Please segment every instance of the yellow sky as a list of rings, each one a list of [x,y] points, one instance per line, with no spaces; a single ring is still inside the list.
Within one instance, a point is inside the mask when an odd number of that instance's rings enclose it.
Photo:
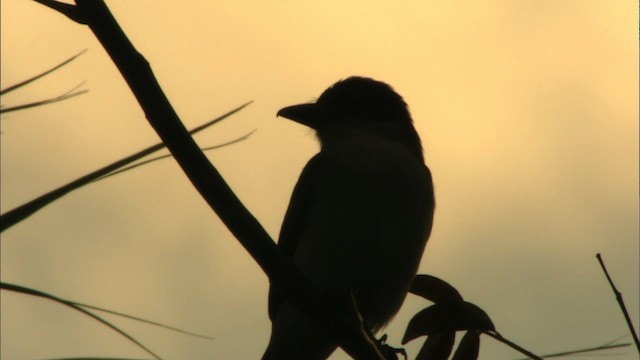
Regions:
[[[190,128],[249,100],[256,102],[232,118],[195,138],[206,147],[259,129],[248,141],[209,153],[209,157],[272,236],[276,237],[293,186],[304,163],[318,150],[311,131],[274,115],[280,107],[313,99],[336,80],[356,73],[389,82],[408,102],[424,144],[426,159],[434,175],[438,205],[435,226],[420,270],[452,282],[467,300],[484,307],[504,335],[540,354],[599,345],[629,333],[594,255],[601,251],[634,319],[638,320],[638,2],[577,0],[431,1],[288,1],[178,2],[139,0],[106,2],[137,48],[147,59],[182,119]],[[251,359],[260,356],[268,340],[269,324],[266,312],[267,279],[210,211],[172,161],[167,160],[89,186],[62,199],[2,235],[1,280],[29,286],[75,300],[125,312],[216,336],[212,343],[124,321],[118,323],[167,359]],[[90,51],[68,66],[37,83],[2,98],[2,105],[9,106],[59,95],[84,80],[89,93],[66,102],[10,114],[2,118],[1,169],[2,212],[103,165],[158,141],[116,69],[89,30],[31,1],[1,1],[2,89],[37,73],[86,48]],[[143,353],[118,335],[82,316],[45,301],[2,292],[1,358],[16,359],[91,356],[143,357]],[[409,317],[427,304],[411,296],[388,330],[391,342],[398,344]],[[490,339],[482,339],[481,359],[513,359],[519,355]],[[618,359],[636,359],[633,349],[617,350]],[[415,357],[417,343],[407,349]]]

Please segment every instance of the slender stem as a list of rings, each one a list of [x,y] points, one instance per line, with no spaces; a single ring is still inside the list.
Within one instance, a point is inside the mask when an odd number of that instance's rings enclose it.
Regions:
[[[103,177],[137,160],[166,147],[164,143],[161,142],[156,144],[110,164],[83,176],[21,205],[0,215],[0,233],[26,219],[49,204],[69,193]],[[189,134],[194,134],[201,131],[218,122],[225,119],[239,111],[250,104],[252,102],[248,102],[214,119],[191,130]]]
[[[594,347],[576,350],[559,352],[558,353],[546,354],[542,356],[543,358],[564,357],[564,356],[580,354],[591,352],[620,348],[625,347],[630,345],[630,343],[623,343],[620,344],[605,345]]]
[[[3,95],[19,88],[39,79],[64,66],[74,60],[88,50],[86,49],[67,59],[61,63],[37,75],[30,78],[8,87],[4,89],[0,90],[0,95]]]
[[[127,166],[96,179],[93,181],[96,182],[105,179],[112,176],[117,175],[122,173],[150,163],[168,158],[169,158],[173,155],[170,154],[160,156],[156,157],[137,163]],[[240,137],[224,143],[204,148],[202,148],[202,151],[207,151],[221,148],[247,139],[256,129]]]
[[[88,90],[80,90],[82,91],[68,93],[52,98],[44,100],[34,102],[5,108],[0,109],[0,114],[5,114],[11,112],[18,111],[50,104],[66,100],[74,97],[80,95],[84,94],[88,92]]]
[[[503,337],[500,333],[492,331],[482,331],[482,333],[487,335],[497,340],[527,356],[531,359],[538,360],[543,360],[542,358],[525,349],[517,344]]]
[[[205,339],[210,340],[214,340],[215,338],[210,336],[204,335],[181,329],[154,321],[149,320],[135,316],[130,315],[120,312],[104,308],[78,302],[67,300],[68,302],[77,306],[98,311],[130,319],[151,325],[163,328],[184,334]]]
[[[0,287],[1,289],[30,295],[45,298],[59,303],[72,308],[77,311],[81,312],[90,317],[98,321],[117,332],[138,346],[156,359],[161,360],[161,358],[150,349],[134,338],[122,330],[101,317],[81,307],[81,305],[75,303],[41,291],[9,283],[0,283]]]
[[[630,331],[634,340],[639,353],[640,353],[640,341],[636,332],[633,324],[627,309],[624,303],[623,299],[622,294],[615,286],[607,270],[601,255],[600,253],[597,253],[596,256],[614,293],[618,303],[624,316]]]

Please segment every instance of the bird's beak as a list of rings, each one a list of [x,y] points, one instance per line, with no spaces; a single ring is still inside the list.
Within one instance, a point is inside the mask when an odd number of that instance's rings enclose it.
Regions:
[[[278,111],[277,115],[297,122],[315,129],[319,123],[321,116],[321,111],[316,103],[308,103],[306,104],[302,104],[286,107]]]

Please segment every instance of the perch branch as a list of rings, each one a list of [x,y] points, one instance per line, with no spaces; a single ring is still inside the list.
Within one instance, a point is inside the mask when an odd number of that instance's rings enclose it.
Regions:
[[[349,304],[336,304],[325,297],[320,295],[304,278],[290,260],[280,251],[264,229],[231,190],[222,177],[205,156],[188,133],[157,82],[147,61],[135,48],[124,33],[103,1],[93,0],[76,0],[75,10],[79,11],[89,27],[105,49],[131,89],[150,123],[172,154],[197,190],[236,238],[257,262],[272,282],[282,283],[289,301],[300,309],[313,321],[327,330],[344,350],[356,359],[384,359],[376,345],[374,340],[363,334],[357,314]]]
[[[66,16],[73,21],[80,24],[87,24],[86,19],[80,10],[79,11],[77,6],[72,5],[52,0],[33,0],[56,11]]]
[[[640,341],[636,332],[635,331],[634,326],[631,319],[623,300],[622,294],[615,286],[607,270],[600,253],[597,253],[596,257],[600,264],[611,287],[614,293],[618,303],[624,316],[628,326],[636,345],[639,353],[640,351]]]

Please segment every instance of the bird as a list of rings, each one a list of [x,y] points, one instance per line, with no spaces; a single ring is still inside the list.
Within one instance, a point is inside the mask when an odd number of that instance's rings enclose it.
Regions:
[[[343,301],[353,301],[365,325],[375,333],[385,326],[399,310],[417,272],[427,240],[431,234],[435,207],[434,189],[430,169],[425,165],[422,146],[407,105],[401,96],[388,84],[367,77],[351,76],[337,82],[325,90],[315,102],[289,106],[278,111],[277,115],[312,128],[320,144],[320,150],[305,166],[293,191],[280,232],[278,246],[316,290],[329,294]],[[338,346],[333,339],[285,299],[283,288],[272,281],[269,292],[269,316],[272,322],[272,332],[262,360],[327,359]]]

